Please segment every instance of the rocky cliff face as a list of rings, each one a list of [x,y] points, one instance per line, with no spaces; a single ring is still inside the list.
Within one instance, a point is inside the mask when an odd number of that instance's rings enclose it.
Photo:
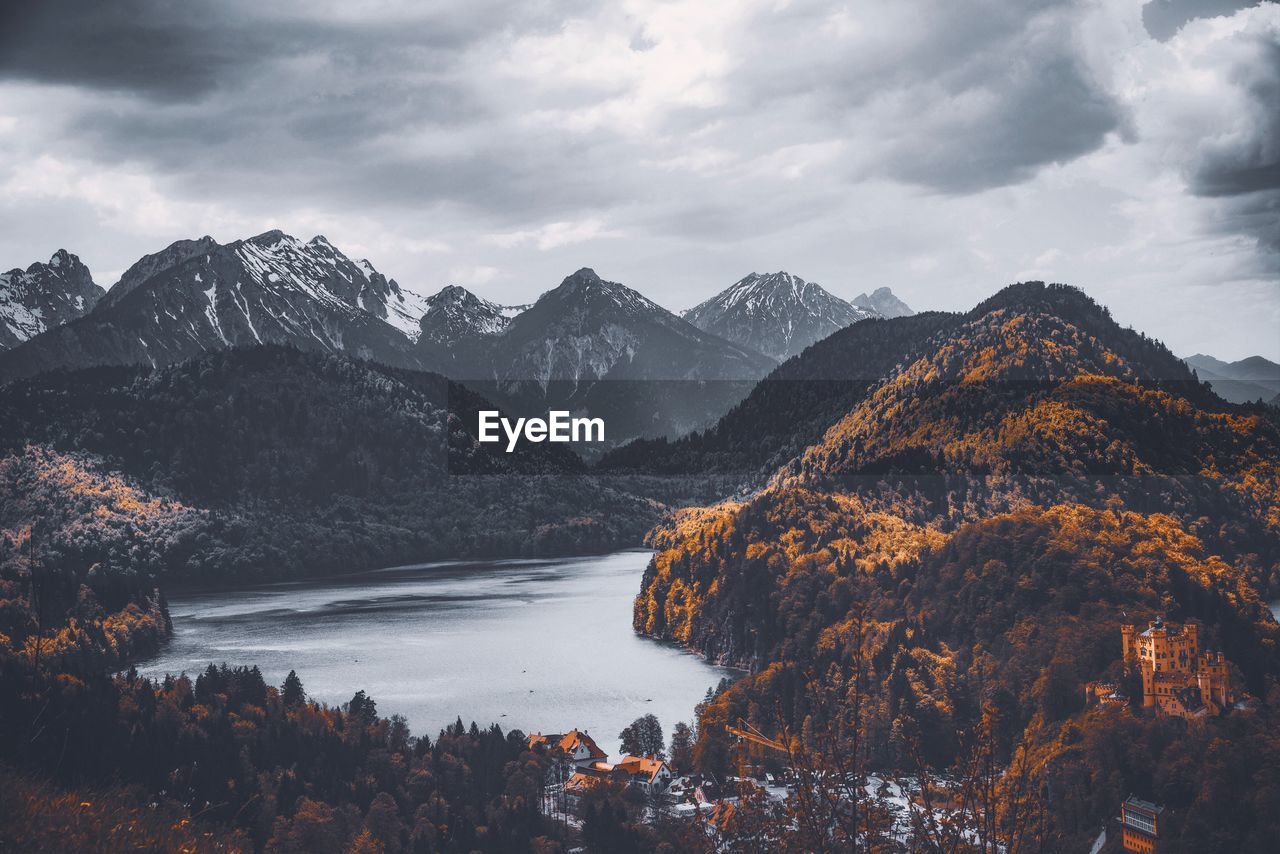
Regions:
[[[103,289],[94,282],[89,270],[76,256],[60,248],[47,263],[35,262],[25,269],[16,268],[0,275],[0,349],[8,349],[24,342],[39,334],[80,317],[89,312],[103,296]]]

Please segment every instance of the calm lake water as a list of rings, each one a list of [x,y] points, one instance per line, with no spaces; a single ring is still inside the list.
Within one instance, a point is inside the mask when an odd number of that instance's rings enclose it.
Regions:
[[[403,714],[416,734],[435,734],[460,714],[464,721],[546,733],[585,728],[610,755],[618,754],[617,733],[640,714],[656,713],[668,737],[676,720],[693,721],[693,706],[723,677],[737,675],[674,647],[636,636],[631,629],[631,610],[650,551],[632,551],[587,558],[438,563],[389,569],[333,580],[277,585],[245,591],[178,595],[169,600],[175,635],[157,657],[137,665],[142,674],[154,677],[183,672],[193,676],[210,663],[257,664],[269,682],[278,686],[290,669],[295,669],[310,697],[333,704],[347,701],[360,688],[374,698],[382,715]]]

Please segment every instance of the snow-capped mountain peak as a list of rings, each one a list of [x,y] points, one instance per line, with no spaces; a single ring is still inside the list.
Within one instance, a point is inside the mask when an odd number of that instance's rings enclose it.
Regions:
[[[621,311],[625,316],[663,315],[670,314],[667,310],[630,287],[614,282],[603,280],[592,268],[582,268],[563,280],[560,286],[543,294],[535,305],[547,300],[551,304],[561,304],[580,312],[603,311]]]
[[[24,269],[18,268],[0,274],[0,350],[13,347],[43,332],[86,314],[102,297],[104,290],[94,283],[90,272],[77,256],[59,248],[47,263],[36,262]]]
[[[876,312],[857,307],[833,295],[819,285],[784,271],[766,274],[752,273],[710,299],[684,312],[683,316],[696,326],[745,346],[750,346],[780,361],[798,353],[807,346],[841,328],[857,321],[878,316]]]
[[[425,308],[420,321],[421,337],[425,340],[448,346],[467,339],[497,335],[506,329],[512,316],[508,307],[483,299],[459,285],[449,285],[425,300]]]
[[[286,343],[303,348],[345,353],[395,364],[422,365],[412,348],[426,301],[381,274],[370,264],[351,260],[322,235],[305,242],[278,229],[223,245],[209,237],[180,241],[135,263],[90,314],[72,328],[54,330],[7,354],[0,370],[9,376],[21,376],[63,365],[170,363],[212,350],[263,343]]]
[[[377,271],[367,259],[353,261],[322,235],[317,235],[306,243],[277,229],[240,242],[236,251],[248,268],[256,274],[259,284],[267,288],[299,291],[312,299],[346,309],[355,308],[386,322],[411,340],[415,340],[420,332],[419,321],[427,307],[426,298],[400,285]]]

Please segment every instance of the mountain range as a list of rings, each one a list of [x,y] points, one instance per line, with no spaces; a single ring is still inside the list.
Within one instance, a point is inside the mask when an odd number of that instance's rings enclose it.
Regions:
[[[12,379],[56,368],[139,364],[168,365],[215,350],[263,343],[290,344],[304,349],[338,352],[400,366],[425,367],[414,353],[418,318],[425,309],[420,298],[405,292],[366,262],[353,262],[319,236],[306,243],[277,230],[224,245],[208,237],[177,242],[136,262],[98,304],[82,316],[0,354],[0,377]]]
[[[844,327],[784,362],[753,387],[748,395],[709,428],[676,438],[639,439],[609,451],[598,463],[599,469],[669,475],[731,473],[751,484],[821,438],[824,431],[903,361],[926,344],[935,335],[954,326],[962,316],[953,313],[927,312],[890,319],[876,318]]]
[[[5,274],[0,296],[6,328],[0,360],[0,383],[50,370],[112,365],[168,365],[221,349],[283,343],[303,350],[345,354],[397,367],[440,372],[469,383],[518,414],[553,407],[587,411],[611,422],[611,443],[637,436],[674,435],[713,423],[778,362],[841,327],[874,316],[788,273],[749,276],[681,318],[623,284],[604,280],[589,268],[578,271],[528,305],[502,306],[452,285],[427,298],[380,273],[366,260],[352,260],[321,235],[305,242],[277,230],[222,245],[209,236],[179,241],[134,263],[105,295],[76,257],[61,251],[48,263]]]
[[[1280,406],[1280,365],[1259,356],[1255,356],[1229,363],[1205,354],[1196,354],[1183,360],[1195,370],[1200,379],[1209,383],[1217,394],[1230,402],[1245,403],[1260,400]]]

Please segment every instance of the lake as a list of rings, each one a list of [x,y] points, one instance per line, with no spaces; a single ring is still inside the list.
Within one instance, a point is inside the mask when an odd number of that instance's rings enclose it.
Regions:
[[[693,708],[720,679],[738,672],[712,665],[679,648],[637,636],[631,629],[632,602],[651,552],[629,551],[602,556],[564,559],[445,562],[394,568],[321,581],[282,584],[231,592],[178,594],[168,601],[175,633],[157,657],[138,664],[140,673],[153,677],[185,672],[193,677],[211,662],[259,666],[268,682],[278,686],[291,668],[297,671],[310,698],[333,704],[345,702],[360,688],[374,698],[380,715],[404,714],[414,733],[432,736],[456,718],[529,731],[560,732],[576,727],[587,731],[611,756],[619,753],[617,733],[638,716],[653,712],[668,736],[675,721],[693,722]]]

